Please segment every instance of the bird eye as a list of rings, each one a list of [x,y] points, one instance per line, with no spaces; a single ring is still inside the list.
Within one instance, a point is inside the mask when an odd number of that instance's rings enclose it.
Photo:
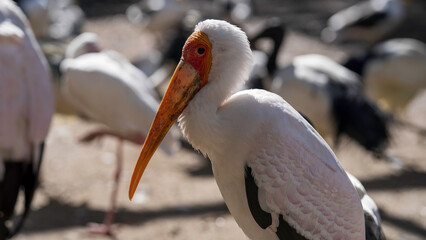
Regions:
[[[200,55],[203,55],[205,53],[205,49],[201,47],[197,49],[197,53]]]

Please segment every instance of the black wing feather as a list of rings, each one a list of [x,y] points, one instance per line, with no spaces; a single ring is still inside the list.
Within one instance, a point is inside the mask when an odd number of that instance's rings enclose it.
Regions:
[[[288,239],[297,240],[308,240],[308,239],[299,234],[299,233],[284,220],[282,215],[280,215],[279,218],[279,226],[278,226],[276,234],[280,240]]]
[[[265,229],[272,224],[272,219],[271,214],[262,210],[260,206],[258,195],[258,187],[256,184],[252,175],[252,172],[250,167],[246,166],[245,171],[245,182],[246,194],[248,202],[249,208],[253,217],[259,226],[263,229]]]
[[[250,211],[253,217],[257,223],[262,229],[266,229],[268,227],[272,224],[272,217],[270,213],[263,211],[260,206],[258,194],[258,187],[256,184],[252,175],[252,171],[250,167],[246,166],[245,169],[245,182],[246,194]],[[280,240],[288,239],[297,240],[309,240],[299,234],[296,230],[287,223],[281,215],[279,215],[279,225],[276,234]]]

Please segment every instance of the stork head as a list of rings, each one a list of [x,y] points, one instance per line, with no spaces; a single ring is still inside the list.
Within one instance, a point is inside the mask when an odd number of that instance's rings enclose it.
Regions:
[[[129,191],[129,198],[132,198],[142,175],[148,163],[167,132],[194,97],[204,88],[209,88],[206,86],[213,86],[216,91],[228,92],[235,89],[245,81],[249,76],[251,65],[251,52],[246,34],[239,28],[224,21],[216,20],[206,20],[197,24],[193,33],[187,40],[183,48],[181,59],[171,79],[167,90],[164,96],[153,122],[135,167],[131,181]],[[210,88],[209,91],[214,89]]]
[[[68,58],[75,58],[84,54],[92,52],[100,52],[102,49],[99,42],[99,38],[98,38],[97,34],[89,32],[84,32],[73,39],[69,44],[66,50],[65,57]]]

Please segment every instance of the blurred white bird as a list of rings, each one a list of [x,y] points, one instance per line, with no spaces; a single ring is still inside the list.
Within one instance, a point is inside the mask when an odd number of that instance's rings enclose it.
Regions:
[[[344,63],[345,66],[361,75],[367,94],[378,101],[383,108],[398,114],[401,114],[407,105],[419,92],[426,88],[426,44],[414,39],[403,38],[388,40],[376,46],[369,51],[361,55],[350,58]]]
[[[251,17],[253,13],[251,0],[217,0],[211,1],[183,0],[141,0],[137,3],[133,4],[127,8],[126,15],[130,22],[141,25],[145,29],[155,32],[163,33],[173,28],[184,18],[188,11],[195,11],[200,12],[203,18],[218,17],[228,20],[236,24],[241,25]]]
[[[323,29],[321,36],[324,41],[329,42],[336,42],[359,41],[369,43],[373,43],[380,40],[397,28],[404,18],[405,12],[403,0],[366,0],[368,1],[363,1],[340,11],[330,17],[327,23],[327,27]]]
[[[127,140],[139,144],[143,144],[151,122],[159,105],[159,99],[143,72],[134,67],[130,62],[118,53],[113,51],[102,51],[96,35],[92,33],[83,33],[77,37],[70,43],[66,53],[66,59],[60,64],[63,72],[63,85],[64,93],[77,108],[89,117],[105,125],[109,128],[97,130],[87,135],[83,140],[88,140],[105,135],[111,135],[120,138],[117,153],[117,167],[115,179],[115,186],[111,199],[111,206],[105,220],[105,225],[100,225],[97,230],[105,234],[113,234],[111,227],[115,206],[117,187],[122,158],[121,154],[122,140]],[[166,136],[161,148],[168,154],[174,154],[179,148],[178,134],[173,130]]]
[[[142,0],[137,3],[133,4],[126,9],[126,14],[130,22],[141,25],[148,30],[162,33],[174,26],[183,18],[188,10],[193,9],[198,9],[200,3],[193,1],[160,0],[159,0]]]
[[[245,90],[232,95],[249,77],[252,61],[252,53],[245,33],[235,26],[223,21],[215,20],[206,20],[198,24],[183,48],[181,60],[175,71],[149,132],[134,170],[129,190],[129,197],[132,198],[146,166],[168,130],[178,118],[180,126],[185,136],[193,146],[211,159],[213,170],[217,183],[230,212],[249,239],[264,240],[293,239],[365,239],[365,231],[363,211],[358,195],[335,156],[324,140],[302,116],[279,96],[262,90]]]
[[[44,39],[65,39],[79,32],[84,22],[85,18],[84,14],[80,7],[74,3],[74,0],[19,0],[18,4],[27,16],[37,38]]]
[[[392,121],[397,124],[426,137],[426,129],[407,121],[403,120],[402,116],[406,107],[416,96],[419,93],[426,88],[426,44],[414,39],[402,38],[388,40],[376,46],[370,50],[360,55],[351,57],[344,62],[344,66],[360,74],[363,82],[366,93],[372,98],[376,100],[382,108],[392,114]]]
[[[26,18],[19,8],[11,0],[1,0],[0,5],[0,128],[0,240],[10,237],[20,229],[30,209],[31,202],[37,185],[37,181],[44,148],[44,141],[46,137],[54,110],[54,96],[46,60],[42,54]],[[7,228],[6,221],[10,220],[13,214],[18,194],[23,187],[25,195],[24,212],[20,220],[9,229]]]
[[[364,94],[362,85],[357,74],[335,62],[327,57],[321,55],[311,54],[296,57],[290,64],[278,70],[273,78],[270,90],[281,96],[285,99],[296,109],[307,116],[321,135],[332,145],[337,146],[340,140],[340,136],[344,134],[354,140],[367,150],[371,152],[377,157],[384,158],[389,161],[396,164],[400,164],[399,159],[391,156],[386,150],[390,140],[389,126],[390,122],[388,116],[370,99]]]

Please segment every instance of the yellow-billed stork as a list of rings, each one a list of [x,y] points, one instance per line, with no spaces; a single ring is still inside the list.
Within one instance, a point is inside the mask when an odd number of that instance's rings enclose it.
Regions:
[[[102,225],[91,224],[91,232],[109,235],[113,235],[112,225],[114,216],[118,186],[122,164],[122,139],[138,144],[142,144],[149,129],[152,120],[159,105],[159,98],[152,85],[147,79],[146,75],[130,63],[125,57],[114,51],[102,51],[97,35],[93,33],[83,33],[74,39],[69,45],[66,52],[66,59],[60,64],[63,72],[63,88],[65,96],[81,111],[88,117],[106,125],[108,129],[103,128],[87,134],[82,140],[87,141],[106,135],[113,136],[119,139],[116,155],[117,166],[114,176],[114,186],[111,196],[111,203]],[[179,148],[179,136],[177,130],[169,133],[160,147],[168,154],[174,154]]]
[[[46,137],[54,110],[54,99],[50,76],[46,59],[43,56],[26,18],[19,8],[11,0],[2,0],[0,4],[0,239],[6,239],[16,233],[21,227],[30,209],[31,202],[36,188],[39,171],[44,148],[44,141]],[[24,211],[21,219],[9,229],[6,223],[13,215],[17,198],[22,187],[25,196]]]
[[[234,90],[241,86],[250,74],[252,55],[246,34],[238,28],[226,22],[218,20],[206,20],[198,24],[184,46],[181,60],[174,73],[149,132],[134,170],[128,194],[131,199],[150,159],[173,123],[179,118],[179,124],[185,136],[196,149],[209,156],[217,183],[228,208],[238,224],[249,238],[258,240],[285,239],[365,239],[365,232],[363,210],[358,195],[334,154],[323,139],[303,117],[279,96],[263,90],[247,90],[232,94]]]

